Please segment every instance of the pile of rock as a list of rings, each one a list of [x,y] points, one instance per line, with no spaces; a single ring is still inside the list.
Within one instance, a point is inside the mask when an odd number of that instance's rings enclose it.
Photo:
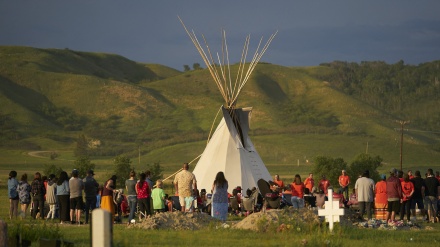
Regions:
[[[212,218],[210,215],[203,213],[184,213],[177,211],[178,212],[166,213],[161,213],[153,215],[144,219],[141,223],[131,224],[127,227],[131,228],[154,229],[161,229],[184,230],[197,230],[210,225],[211,224],[216,224],[219,222],[217,220]]]

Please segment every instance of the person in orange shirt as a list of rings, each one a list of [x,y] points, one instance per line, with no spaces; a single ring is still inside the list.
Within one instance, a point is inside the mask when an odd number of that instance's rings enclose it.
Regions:
[[[278,187],[280,194],[284,188],[284,184],[282,180],[280,180],[279,176],[277,173],[274,177],[274,181],[273,181],[276,185],[273,186],[273,190],[276,190]]]
[[[350,179],[348,175],[347,175],[345,170],[342,170],[342,175],[340,175],[338,180],[340,187],[338,193],[341,194],[344,192],[345,192],[345,198],[348,198],[348,187],[350,183]]]
[[[400,220],[402,221],[404,217],[405,213],[407,217],[407,221],[410,222],[410,210],[411,198],[414,192],[414,185],[409,179],[408,173],[403,176],[403,180],[404,179],[401,183],[403,199],[400,209]]]
[[[296,174],[294,180],[294,181],[291,185],[291,189],[292,195],[291,199],[293,207],[296,208],[304,208],[304,192],[305,186],[301,180],[301,178],[299,174]]]
[[[381,180],[376,183],[375,188],[375,204],[374,208],[375,214],[375,218],[378,219],[386,220],[386,214],[388,207],[387,190],[386,179],[386,175],[384,174],[380,174]]]
[[[324,191],[324,192],[327,196],[327,192],[329,185],[330,187],[330,183],[329,181],[324,174],[323,176],[322,174],[322,179],[320,180],[319,185],[318,184],[320,190]]]
[[[311,192],[313,191],[314,183],[313,174],[311,173],[309,173],[309,176],[305,179],[304,183],[305,187],[309,189],[310,193]]]

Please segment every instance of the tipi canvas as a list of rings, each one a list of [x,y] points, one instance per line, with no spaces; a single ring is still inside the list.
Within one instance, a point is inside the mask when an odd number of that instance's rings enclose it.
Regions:
[[[249,51],[250,36],[248,35],[244,43],[241,59],[234,80],[229,63],[228,47],[226,40],[226,32],[222,31],[222,52],[213,56],[204,37],[203,40],[206,47],[206,51],[202,46],[194,32],[190,32],[185,26],[182,20],[180,20],[185,30],[197,49],[206,65],[225,102],[222,108],[223,118],[217,128],[205,149],[193,172],[196,177],[198,189],[205,189],[210,192],[216,175],[220,171],[224,172],[229,184],[229,193],[237,186],[241,186],[245,190],[249,188],[257,187],[257,181],[262,178],[267,181],[272,179],[262,160],[255,149],[248,135],[249,127],[249,117],[251,112],[251,108],[237,108],[236,106],[239,94],[250,77],[255,67],[256,66],[276,34],[272,34],[268,39],[265,45],[262,45],[262,37],[250,62],[246,63],[246,57]],[[213,61],[215,56],[218,62]]]
[[[239,124],[235,124],[228,110],[222,107],[223,117],[198,162],[193,172],[197,180],[197,188],[204,189],[210,192],[217,172],[223,171],[229,184],[229,193],[237,186],[241,186],[243,190],[250,189],[257,186],[257,181],[262,178],[267,181],[272,178],[250,139],[248,135],[249,127],[249,117],[251,113],[251,108],[234,109],[234,117],[238,120]]]

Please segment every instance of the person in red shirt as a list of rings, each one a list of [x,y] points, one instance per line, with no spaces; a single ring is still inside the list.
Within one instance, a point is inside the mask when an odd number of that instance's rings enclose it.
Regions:
[[[292,198],[291,196],[292,206],[295,208],[303,208],[304,206],[304,192],[305,186],[301,180],[301,178],[299,174],[296,174],[293,182],[291,185]]]
[[[309,173],[309,176],[305,179],[304,183],[305,187],[309,189],[310,193],[311,192],[313,191],[314,183],[313,174],[311,173]]]
[[[325,175],[322,175],[322,179],[320,180],[319,185],[318,184],[320,190],[324,191],[325,194],[327,194],[328,187],[330,186],[330,183],[328,179],[327,179]]]
[[[339,191],[338,192],[339,194],[343,194],[345,191],[345,198],[348,198],[348,188],[350,183],[350,179],[348,175],[347,175],[345,170],[342,170],[342,175],[340,175],[338,180],[340,187]]]
[[[405,174],[403,177],[404,180],[401,183],[403,200],[400,209],[400,220],[402,221],[404,217],[405,212],[406,214],[408,223],[409,221],[410,223],[410,206],[411,198],[414,192],[414,185],[409,179],[409,175]]]

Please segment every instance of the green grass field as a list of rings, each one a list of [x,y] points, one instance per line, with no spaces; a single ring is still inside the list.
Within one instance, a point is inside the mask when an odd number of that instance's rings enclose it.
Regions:
[[[197,245],[224,246],[233,245],[239,242],[241,246],[300,246],[305,238],[308,242],[307,246],[375,246],[379,244],[386,246],[437,246],[440,241],[440,224],[428,225],[433,227],[433,230],[425,231],[386,231],[363,229],[341,228],[337,225],[332,234],[326,228],[310,231],[304,231],[272,232],[262,233],[245,230],[217,229],[213,225],[207,229],[192,231],[158,230],[144,230],[125,227],[125,224],[115,224],[114,229],[114,243],[118,246],[193,246]],[[4,202],[0,207],[0,219],[4,220],[12,227],[20,221],[10,221],[8,216],[7,177],[9,170],[13,169],[18,170],[19,176],[24,172],[31,174],[36,171],[41,171],[42,165],[52,162],[70,171],[74,157],[69,152],[61,153],[58,159],[52,161],[48,157],[44,158],[31,157],[24,151],[6,151],[0,158],[0,169],[3,175],[0,180],[0,200]],[[73,243],[77,246],[89,246],[90,241],[89,226],[83,226],[61,225],[50,223],[46,226],[36,226],[32,224],[39,224],[43,221],[36,221],[28,219],[21,222],[27,225],[32,225],[34,230],[43,236],[45,236],[42,232],[46,231],[46,235],[52,236],[56,233],[63,239]],[[313,166],[301,163],[299,164],[266,164],[272,174],[279,173],[284,180],[290,182],[296,172],[305,177]],[[97,163],[96,176],[98,181],[103,182],[106,178],[108,168],[111,164],[111,158],[93,160]],[[164,165],[166,176],[179,168],[180,164],[171,163]],[[166,192],[171,193],[171,186],[166,184]],[[425,170],[425,166],[410,167]],[[31,246],[40,246],[37,240]],[[389,166],[380,168],[385,171]],[[48,232],[47,227],[53,230]],[[230,219],[235,221],[236,217]]]
[[[302,246],[303,240],[307,241],[307,246],[375,246],[379,245],[395,247],[408,246],[437,246],[440,242],[440,224],[430,224],[431,230],[403,231],[385,231],[374,229],[360,229],[349,227],[341,228],[337,223],[333,232],[329,232],[325,226],[320,228],[312,227],[299,230],[296,229],[277,233],[274,228],[269,228],[269,232],[256,232],[248,230],[226,229],[220,228],[216,230],[216,225],[212,225],[207,228],[193,231],[187,230],[149,230],[134,228],[128,228],[123,224],[115,224],[113,230],[113,239],[115,246],[207,246],[229,246],[233,245],[248,246]],[[74,243],[74,247],[90,246],[90,225],[61,225],[50,222],[46,223],[41,220],[33,220],[29,218],[24,220],[9,220],[8,213],[7,193],[5,184],[2,182],[0,186],[0,200],[4,202],[0,204],[0,219],[5,221],[10,228],[10,232],[14,232],[14,227],[21,225],[23,236],[29,236],[45,238],[50,238],[55,236],[59,239]],[[239,217],[230,218],[229,224],[233,224]],[[38,241],[34,241],[31,246],[41,246]]]

